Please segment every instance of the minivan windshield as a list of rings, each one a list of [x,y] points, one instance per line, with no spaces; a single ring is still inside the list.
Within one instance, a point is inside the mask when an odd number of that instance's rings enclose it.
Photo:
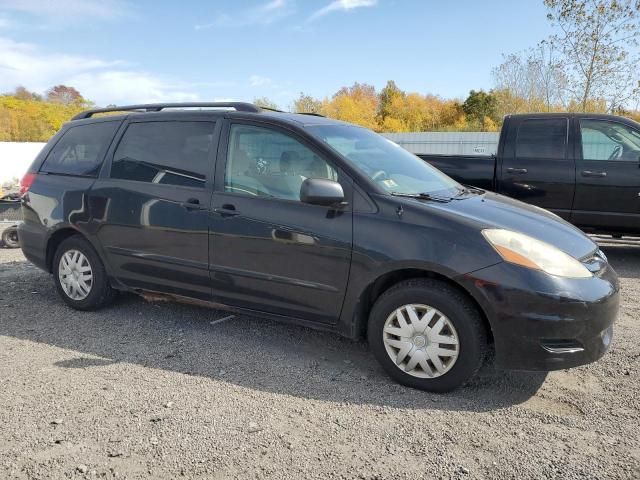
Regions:
[[[307,129],[310,133],[324,142],[334,149],[353,165],[384,189],[391,194],[452,196],[459,194],[464,188],[455,181],[416,156],[410,153],[395,143],[369,130],[360,127],[345,125],[311,125]]]

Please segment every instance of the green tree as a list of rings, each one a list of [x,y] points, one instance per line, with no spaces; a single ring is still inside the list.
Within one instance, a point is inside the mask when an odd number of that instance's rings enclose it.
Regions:
[[[497,117],[497,100],[495,96],[492,92],[487,93],[482,90],[477,91],[471,90],[469,95],[463,104],[462,108],[467,118],[477,123],[484,132],[490,125],[487,119],[489,119],[494,124],[500,120]]]
[[[382,122],[390,115],[394,101],[405,98],[405,92],[398,88],[396,84],[393,80],[389,80],[380,92],[379,97],[379,116]]]

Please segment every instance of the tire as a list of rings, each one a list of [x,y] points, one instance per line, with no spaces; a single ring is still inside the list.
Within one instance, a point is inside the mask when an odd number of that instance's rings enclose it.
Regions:
[[[95,310],[103,307],[112,302],[116,292],[111,287],[103,264],[96,251],[87,240],[79,235],[75,235],[63,241],[56,250],[53,261],[53,273],[55,285],[59,295],[71,307],[78,310]],[[76,274],[77,286],[69,288],[69,284],[63,281],[62,277],[66,278]],[[71,268],[66,268],[62,262],[67,254],[65,262],[71,259]],[[87,264],[91,275],[91,281],[87,280],[86,274]],[[83,256],[86,261],[73,263],[74,258],[82,259]],[[84,281],[83,287],[79,285]]]
[[[392,378],[402,385],[431,392],[447,392],[463,385],[473,377],[482,365],[488,348],[487,335],[480,313],[472,302],[462,293],[441,281],[430,279],[411,279],[396,284],[379,297],[371,311],[368,324],[368,341],[375,358]],[[411,323],[411,318],[418,321]]]
[[[17,227],[12,226],[5,229],[2,233],[2,241],[4,245],[8,248],[19,248],[18,233]]]

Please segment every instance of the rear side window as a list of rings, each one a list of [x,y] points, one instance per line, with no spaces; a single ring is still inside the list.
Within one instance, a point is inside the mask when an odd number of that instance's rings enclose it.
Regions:
[[[556,119],[538,119],[524,120],[520,125],[518,130],[515,155],[517,159],[564,159],[566,151],[568,121],[565,117]]]
[[[207,174],[210,170],[209,157],[215,123],[211,122],[168,121],[164,122],[150,122],[132,123],[127,129],[115,152],[111,169],[111,178],[130,180],[142,182],[192,187],[204,187]]]
[[[86,176],[97,176],[105,154],[120,122],[100,122],[72,127],[67,130],[48,155],[43,164],[41,171],[54,174],[60,174]]]

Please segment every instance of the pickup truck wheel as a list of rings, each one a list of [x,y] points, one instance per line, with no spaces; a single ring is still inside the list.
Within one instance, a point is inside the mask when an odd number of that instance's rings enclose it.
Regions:
[[[113,300],[115,292],[109,284],[105,269],[98,255],[88,241],[79,235],[75,235],[63,241],[56,251],[53,262],[53,275],[57,291],[64,301],[73,308],[80,310],[93,310],[103,307]]]
[[[16,226],[12,226],[5,229],[2,233],[2,241],[7,248],[19,248],[18,230]]]
[[[471,301],[463,294],[441,281],[429,279],[414,279],[398,283],[387,291],[377,300],[370,314],[368,329],[368,338],[371,350],[380,364],[391,377],[403,385],[432,392],[446,392],[465,384],[477,371],[483,362],[487,348],[487,336],[479,313]]]

